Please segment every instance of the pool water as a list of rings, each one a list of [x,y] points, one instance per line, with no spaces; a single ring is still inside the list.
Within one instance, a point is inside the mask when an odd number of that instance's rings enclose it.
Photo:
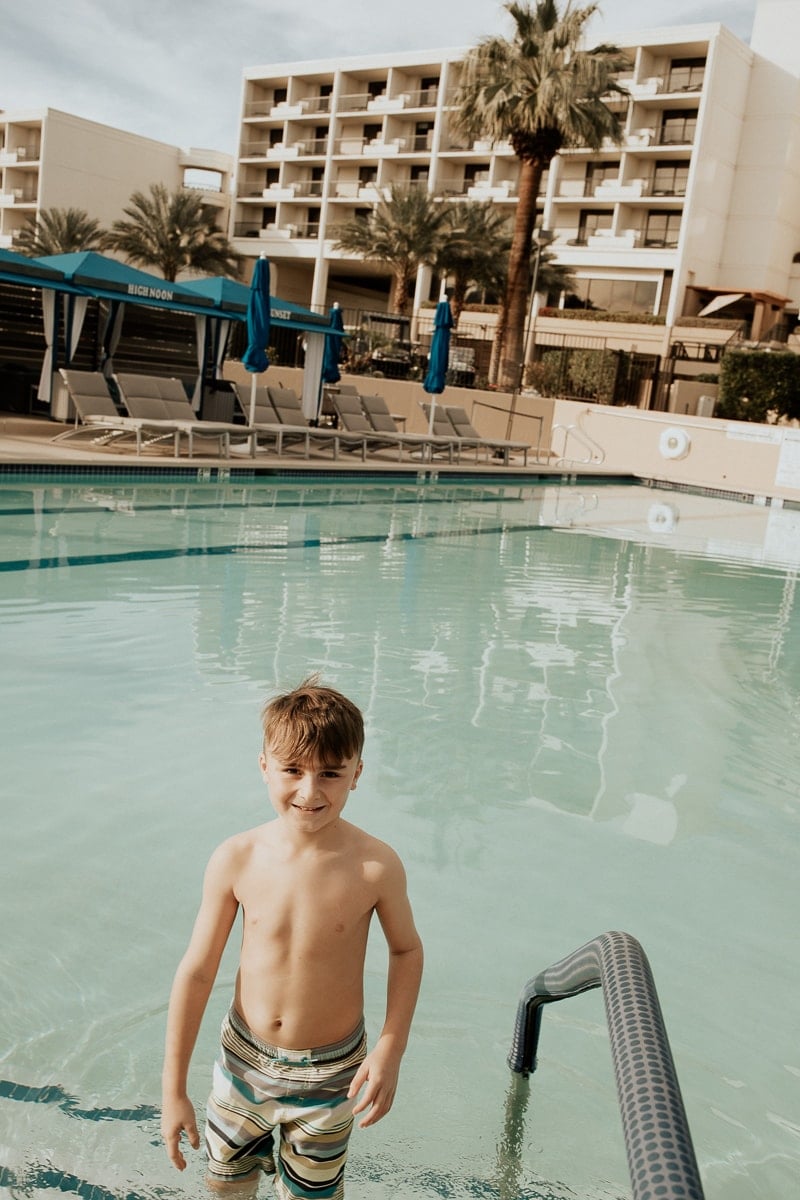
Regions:
[[[526,980],[606,929],[625,929],[641,941],[653,969],[708,1200],[779,1200],[796,1195],[800,1158],[797,913],[800,705],[800,512],[626,485],[403,480],[193,484],[67,479],[0,483],[0,632],[3,648],[3,968],[0,974],[0,1188],[17,1198],[72,1191],[92,1200],[202,1195],[201,1155],[182,1176],[169,1166],[158,1139],[160,1061],[168,987],[194,918],[204,862],[219,840],[271,814],[257,767],[260,703],[315,669],[364,708],[368,732],[364,772],[347,815],[394,845],[403,857],[427,957],[425,980],[394,1111],[380,1125],[354,1134],[348,1171],[349,1200],[496,1198],[614,1200],[631,1195],[600,991],[547,1006],[527,1110],[509,1119],[507,1058],[518,996]],[[192,1062],[191,1095],[201,1110],[237,960],[229,946]],[[373,1038],[381,1023],[386,956],[377,930],[367,958],[367,1025]]]

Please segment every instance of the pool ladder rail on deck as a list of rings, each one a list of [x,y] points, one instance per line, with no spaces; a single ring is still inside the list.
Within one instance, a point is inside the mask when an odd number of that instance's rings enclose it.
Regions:
[[[557,467],[576,465],[601,465],[605,460],[605,450],[583,429],[582,420],[588,410],[584,410],[579,414],[576,422],[566,425],[558,423],[553,425],[551,431],[551,452],[554,463]],[[569,442],[571,438],[580,445],[585,453],[582,457],[568,456],[567,451]],[[563,443],[560,456],[556,450],[556,433],[563,433]]]
[[[536,1066],[536,1054],[544,1005],[598,987],[602,987],[610,1036],[611,1050],[634,1200],[703,1200],[704,1194],[672,1056],[649,963],[639,942],[628,933],[607,931],[527,982],[519,1001],[508,1064],[513,1073],[526,1079]]]

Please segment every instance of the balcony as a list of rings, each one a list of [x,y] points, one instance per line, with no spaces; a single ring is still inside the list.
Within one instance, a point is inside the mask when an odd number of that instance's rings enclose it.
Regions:
[[[342,95],[339,99],[339,112],[357,112],[366,111],[371,99],[372,99],[368,91]]]
[[[407,105],[410,100],[410,95],[406,93],[393,97],[383,95],[371,98],[367,105],[367,111],[372,112],[387,113],[401,111]]]
[[[640,198],[646,194],[648,182],[644,179],[636,179],[623,183],[617,180],[607,180],[592,189],[594,198],[602,200],[623,201]]]
[[[511,199],[516,193],[516,185],[510,181],[497,182],[492,184],[487,181],[476,181],[466,188],[466,195],[469,200],[481,201],[492,200],[499,201]]]
[[[639,230],[628,230],[615,232],[611,230],[597,230],[586,239],[586,243],[589,249],[614,251],[623,250],[631,250],[635,248],[640,238]]]
[[[12,187],[0,193],[0,207],[6,208],[18,205],[35,205],[37,198],[36,191],[31,189],[18,187]]]
[[[0,151],[0,166],[12,166],[20,162],[38,162],[40,154],[40,147],[38,143],[31,143],[12,148],[5,148]]]

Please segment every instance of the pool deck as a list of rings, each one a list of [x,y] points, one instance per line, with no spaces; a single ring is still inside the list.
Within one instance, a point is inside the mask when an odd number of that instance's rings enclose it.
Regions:
[[[146,448],[138,456],[131,442],[110,448],[93,445],[88,436],[60,441],[53,440],[71,427],[47,418],[0,413],[0,472],[12,465],[22,468],[46,467],[49,471],[60,466],[90,470],[133,466],[145,471],[173,471],[177,468],[219,471],[234,469],[263,474],[286,471],[333,472],[368,474],[435,472],[439,475],[470,473],[508,478],[523,474],[563,477],[564,469],[540,464],[530,456],[526,467],[522,455],[514,456],[507,467],[500,460],[476,461],[474,453],[466,452],[460,462],[451,464],[439,459],[423,462],[405,453],[401,462],[391,450],[369,453],[365,462],[357,455],[347,454],[334,461],[330,452],[319,452],[306,458],[295,448],[287,449],[280,458],[274,451],[260,451],[254,460],[248,450],[233,451],[229,458],[196,449],[191,459],[185,453],[176,458],[169,442]],[[592,469],[591,474],[620,478],[620,472]]]

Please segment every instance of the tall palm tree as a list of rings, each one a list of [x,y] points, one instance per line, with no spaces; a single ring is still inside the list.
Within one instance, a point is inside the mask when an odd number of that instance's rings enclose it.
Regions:
[[[518,195],[506,291],[506,324],[498,381],[503,387],[516,386],[522,356],[532,238],[536,219],[536,200],[543,172],[562,147],[583,146],[598,150],[605,138],[620,140],[619,119],[605,101],[612,93],[624,93],[614,77],[627,63],[621,51],[614,46],[600,45],[591,50],[580,49],[585,27],[599,7],[593,2],[580,9],[567,0],[561,12],[555,0],[536,0],[534,4],[510,2],[503,5],[515,24],[511,40],[496,35],[483,39],[465,58],[454,123],[456,130],[471,138],[486,137],[495,142],[509,141],[520,163]]]
[[[394,311],[405,314],[412,291],[416,272],[420,266],[434,264],[443,239],[447,208],[419,188],[394,185],[387,199],[381,200],[371,214],[343,223],[335,248],[390,266],[393,274],[393,292],[391,304]]]
[[[223,231],[217,227],[198,194],[180,188],[171,193],[163,184],[152,184],[147,195],[139,191],[134,192],[124,212],[127,219],[116,219],[103,240],[103,248],[124,254],[128,260],[139,265],[159,269],[165,280],[175,281],[180,271],[192,270],[238,277],[243,259],[233,248]]]
[[[97,220],[81,209],[53,207],[39,211],[38,216],[28,218],[14,242],[14,248],[26,256],[36,257],[84,251],[98,248],[104,234]]]
[[[505,276],[505,267],[510,241],[506,215],[491,202],[468,202],[450,206],[444,224],[445,239],[436,258],[436,267],[452,284],[451,306],[456,327],[470,286],[495,289],[501,286]]]

